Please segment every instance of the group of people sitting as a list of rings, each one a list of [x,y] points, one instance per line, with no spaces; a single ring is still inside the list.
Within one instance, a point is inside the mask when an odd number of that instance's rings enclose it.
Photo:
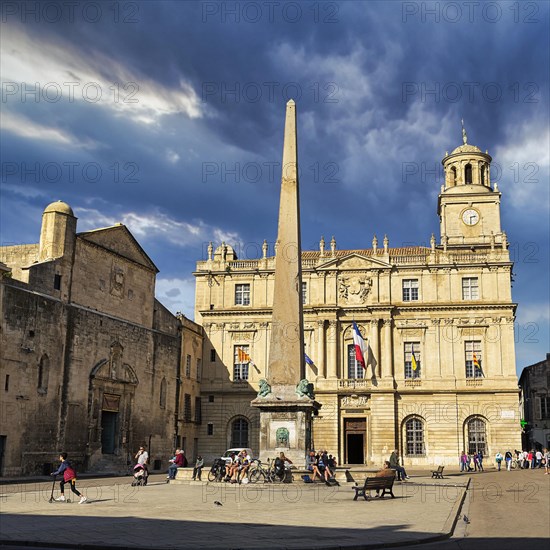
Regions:
[[[318,478],[328,484],[330,478],[334,478],[335,470],[337,464],[336,460],[333,456],[328,454],[326,450],[320,450],[316,452],[312,449],[306,459],[306,469],[312,473],[311,480],[313,482]]]
[[[231,453],[229,460],[226,461],[224,481],[232,483],[244,482],[248,482],[247,474],[252,462],[252,456],[244,449],[238,453]]]

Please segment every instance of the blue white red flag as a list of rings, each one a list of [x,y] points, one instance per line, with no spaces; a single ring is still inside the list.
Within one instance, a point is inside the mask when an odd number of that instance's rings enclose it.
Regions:
[[[366,368],[365,355],[367,347],[366,346],[365,341],[362,336],[355,321],[353,321],[353,338],[355,350],[356,359],[361,365],[365,370]]]

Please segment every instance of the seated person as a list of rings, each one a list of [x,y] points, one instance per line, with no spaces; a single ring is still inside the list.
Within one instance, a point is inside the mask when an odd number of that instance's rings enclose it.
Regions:
[[[397,481],[409,479],[409,477],[403,467],[399,465],[399,458],[397,448],[392,453],[389,460],[390,466],[396,473],[397,477]]]
[[[184,456],[181,451],[181,449],[176,449],[174,457],[169,461],[170,465],[168,469],[168,473],[167,480],[174,480],[176,476],[178,467],[183,467],[184,463]]]
[[[326,483],[330,479],[328,478],[333,477],[333,473],[330,468],[329,463],[328,455],[326,450],[322,452],[321,456],[321,460],[320,462],[322,463],[323,469],[321,469],[321,464],[319,465],[319,469],[323,472],[325,480]]]
[[[239,479],[239,474],[242,467],[243,459],[243,453],[241,450],[237,456],[236,454],[235,459],[230,469],[230,483],[237,483]]]
[[[384,464],[382,469],[378,471],[375,475],[375,477],[388,477],[395,478],[395,471],[391,468],[390,463],[389,461],[384,461]],[[379,495],[380,489],[376,489],[376,493],[378,497]]]
[[[285,476],[285,469],[292,464],[291,460],[285,456],[284,452],[280,452],[280,455],[275,460],[274,466],[275,470],[275,474],[282,480]]]
[[[240,457],[240,462],[237,473],[236,477],[237,481],[241,481],[245,478],[252,462],[252,457],[248,454],[246,450],[243,449],[239,455]]]
[[[236,453],[232,452],[229,458],[230,459],[226,461],[225,470],[225,481],[229,481],[231,479],[232,471],[236,461]]]

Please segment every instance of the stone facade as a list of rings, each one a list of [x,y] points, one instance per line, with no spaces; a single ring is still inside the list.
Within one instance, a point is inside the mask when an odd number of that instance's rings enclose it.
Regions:
[[[128,456],[134,454],[140,444],[150,445],[151,465],[164,467],[175,443],[177,368],[181,347],[181,322],[154,298],[157,269],[124,225],[76,234],[76,220],[68,204],[57,202],[48,206],[44,212],[39,245],[0,247],[0,260],[4,263],[0,294],[1,322],[1,345],[0,378],[3,382],[1,437],[3,456],[1,475],[22,475],[46,472],[57,460],[59,451],[66,450],[80,469],[94,468],[104,459],[125,468]]]
[[[546,354],[546,359],[523,369],[519,381],[521,389],[521,403],[522,417],[526,422],[523,435],[523,449],[527,450],[534,449],[550,448],[550,353]]]
[[[390,247],[386,236],[380,246],[375,236],[370,249],[339,250],[333,237],[328,251],[322,238],[318,250],[302,252],[302,280],[306,353],[314,364],[306,364],[306,378],[315,384],[315,399],[323,405],[313,423],[313,445],[337,455],[340,463],[379,465],[396,447],[408,465],[457,464],[460,451],[482,449],[486,455],[520,444],[518,397],[513,327],[516,306],[511,298],[511,268],[507,239],[500,226],[500,191],[490,183],[490,156],[466,142],[443,159],[447,179],[437,200],[441,226],[439,245],[433,235],[429,247]],[[269,362],[275,259],[264,241],[263,258],[239,260],[232,246],[209,247],[208,260],[197,262],[195,320],[205,328],[203,393],[208,424],[201,427],[200,442],[203,455],[212,458],[228,447],[241,446],[259,450],[259,415],[250,405]],[[368,344],[367,370],[363,370],[354,359],[352,325],[354,319]],[[251,363],[239,360],[239,349],[251,357]],[[288,327],[289,338],[295,327]]]

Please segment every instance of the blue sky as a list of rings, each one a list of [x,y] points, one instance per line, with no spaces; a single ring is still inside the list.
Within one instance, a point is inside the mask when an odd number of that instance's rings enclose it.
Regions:
[[[156,296],[174,311],[182,311],[192,318],[195,262],[205,256],[207,243],[225,241],[234,245],[243,257],[257,257],[263,238],[273,243],[276,231],[285,102],[291,97],[297,100],[303,249],[315,249],[322,234],[328,242],[334,234],[338,248],[370,248],[373,235],[388,235],[391,247],[428,243],[432,232],[438,237],[437,197],[442,181],[441,158],[461,143],[460,117],[464,118],[470,143],[490,152],[502,197],[502,225],[511,243],[515,278],[512,298],[517,302],[516,347],[518,369],[543,359],[549,347],[549,8],[548,2],[208,2],[39,2],[3,2],[1,24],[2,127],[1,244],[29,243],[38,241],[41,212],[50,201],[62,199],[74,207],[80,232],[121,221],[127,225],[159,268]]]

